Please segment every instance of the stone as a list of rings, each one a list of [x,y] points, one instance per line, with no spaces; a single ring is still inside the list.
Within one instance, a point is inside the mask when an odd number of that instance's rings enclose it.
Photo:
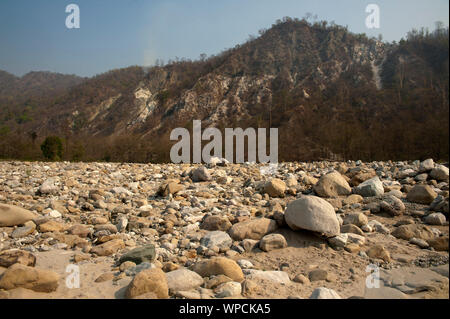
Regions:
[[[205,288],[210,289],[214,289],[221,285],[222,284],[228,282],[233,281],[232,279],[224,275],[218,275],[216,276],[212,276],[209,280],[205,282]]]
[[[242,271],[238,264],[233,260],[223,257],[215,257],[208,260],[205,260],[198,262],[194,265],[192,270],[199,274],[200,276],[205,277],[216,275],[224,275],[230,278],[235,281],[240,282],[244,281],[244,276]]]
[[[12,205],[0,204],[0,227],[8,227],[22,225],[29,221],[30,221],[37,217],[37,215],[26,209],[16,206]]]
[[[433,231],[428,227],[424,225],[413,224],[409,224],[407,225],[402,225],[398,227],[391,233],[394,237],[410,241],[409,240],[414,237],[417,238],[427,240],[427,241],[435,238],[435,235]]]
[[[440,213],[433,213],[424,217],[424,222],[430,225],[444,225],[446,221],[446,218],[444,214]]]
[[[315,269],[310,272],[308,276],[309,276],[309,280],[312,282],[316,281],[325,280],[327,279],[328,273],[326,270],[320,269]]]
[[[215,216],[209,216],[204,219],[200,227],[202,229],[213,231],[219,230],[222,231],[227,231],[233,226],[227,217],[214,215]]]
[[[229,231],[230,236],[235,240],[239,241],[247,238],[250,239],[258,240],[267,234],[275,231],[278,227],[277,223],[275,220],[264,218],[255,218],[237,223],[232,226]]]
[[[335,248],[343,248],[346,246],[348,239],[348,235],[347,233],[343,233],[333,237],[331,237],[327,239],[330,245]]]
[[[13,232],[12,231],[11,237],[16,239],[19,238],[25,237],[33,233],[36,229],[36,225],[31,221],[24,223],[24,226],[16,228]]]
[[[4,267],[7,268],[14,264],[18,263],[27,266],[34,267],[36,263],[36,257],[31,253],[27,251],[15,249],[10,250],[1,251],[0,254],[0,267]]]
[[[349,243],[344,247],[345,251],[355,254],[359,252],[361,248],[358,244],[354,243]]]
[[[376,220],[372,220],[365,226],[367,226],[371,229],[369,230],[372,231],[378,232],[384,234],[390,234],[390,230],[385,226],[378,221]]]
[[[113,280],[114,277],[114,273],[110,272],[106,273],[104,273],[98,277],[97,278],[95,281],[96,283],[100,283]]]
[[[381,211],[386,212],[390,215],[393,216],[402,216],[405,211],[405,206],[401,200],[395,196],[391,195],[388,195],[384,197],[382,202],[380,203],[380,207]]]
[[[356,225],[357,227],[361,227],[367,224],[368,224],[368,219],[366,215],[360,212],[355,212],[357,213],[351,213],[346,216],[343,221],[344,226],[345,225],[350,224]]]
[[[175,293],[179,291],[186,291],[200,287],[204,283],[203,279],[200,275],[193,271],[189,270],[185,268],[181,268],[167,273],[166,272],[166,276],[169,290],[171,294]]]
[[[386,262],[391,262],[391,259],[389,251],[385,249],[385,247],[381,245],[375,245],[370,248],[370,249],[366,251],[366,254],[371,258],[376,259],[380,259]]]
[[[232,282],[227,282],[222,284],[215,289],[216,298],[223,298],[240,296],[242,292],[242,287],[240,283],[231,281]]]
[[[142,271],[135,276],[128,286],[125,294],[127,298],[134,298],[147,293],[153,293],[159,299],[166,299],[169,297],[168,290],[169,292],[168,284],[165,273],[161,269],[157,268],[153,268]]]
[[[100,245],[93,247],[90,252],[99,256],[109,256],[116,253],[120,250],[125,248],[125,245],[122,239],[116,239],[109,241]]]
[[[0,289],[10,290],[16,288],[24,288],[39,292],[51,292],[56,290],[58,286],[59,275],[52,271],[39,269],[23,265],[19,263],[16,263],[11,266],[5,271],[0,279]]]
[[[286,189],[286,184],[282,180],[275,178],[274,178],[270,180],[264,185],[264,192],[268,194],[269,196],[274,197],[284,197],[284,196]]]
[[[411,238],[409,241],[410,243],[418,246],[423,249],[425,249],[429,247],[429,245],[425,240],[416,238]]]
[[[329,289],[324,287],[318,287],[320,288],[316,288],[312,293],[309,299],[342,299],[333,289]]]
[[[178,181],[167,181],[160,186],[157,193],[159,196],[167,196],[170,194],[174,195],[179,192],[183,190],[184,190],[184,186],[178,183]]]
[[[346,205],[350,205],[359,203],[363,202],[363,197],[360,195],[356,194],[352,194],[343,200],[343,204]]]
[[[246,279],[251,280],[258,280],[269,281],[278,284],[283,284],[287,285],[287,284],[291,283],[291,281],[287,272],[281,271],[265,271],[249,269],[250,270],[246,270],[247,274]]]
[[[430,173],[430,177],[439,181],[445,181],[449,179],[449,168],[448,168],[443,165],[436,165],[434,169],[432,169]]]
[[[441,236],[443,237],[434,238],[436,239],[427,240],[427,243],[437,251],[449,251],[449,237],[447,236]]]
[[[268,252],[273,250],[280,249],[287,247],[287,243],[286,240],[283,235],[279,234],[270,234],[265,236],[260,240],[259,247],[264,251]]]
[[[327,237],[334,237],[340,233],[340,225],[335,212],[333,206],[326,201],[316,196],[304,196],[288,204],[285,214],[285,219],[288,226],[293,230],[305,229],[311,231],[323,234]]]
[[[138,265],[139,264],[145,262],[153,262],[156,258],[156,253],[155,246],[152,244],[147,244],[147,245],[140,247],[134,249],[126,253],[120,257],[119,262],[120,263],[125,263],[123,262],[129,261],[133,262]]]
[[[125,272],[127,270],[136,266],[136,264],[134,262],[130,261],[126,261],[122,263],[121,263],[119,267],[119,269],[121,272]]]
[[[201,240],[200,243],[204,246],[210,248],[217,246],[221,251],[225,251],[229,249],[231,246],[233,241],[229,235],[225,232],[221,231],[210,231],[212,232],[208,232]]]
[[[378,176],[375,177],[370,179],[363,182],[354,188],[354,192],[364,197],[373,197],[380,196],[384,194],[384,188],[382,183]]]
[[[38,226],[38,231],[42,233],[49,232],[63,232],[67,227],[65,224],[58,222],[54,220],[50,220]]]
[[[344,224],[346,225],[342,225],[340,231],[342,233],[352,233],[357,234],[363,236],[364,236],[364,233],[362,229],[355,225],[351,224]]]
[[[257,247],[259,247],[259,241],[257,240],[249,239],[245,239],[241,242],[242,246],[246,252],[250,252],[256,248]]]
[[[310,280],[305,276],[301,274],[297,274],[293,279],[294,282],[300,283],[306,285],[310,284]]]
[[[203,167],[203,166],[196,169],[192,172],[192,177],[191,177],[193,182],[201,182],[213,180],[209,172],[206,168],[207,167]]]
[[[68,231],[69,234],[76,235],[80,237],[81,238],[87,238],[91,233],[92,235],[92,229],[86,226],[87,225],[77,224],[79,225],[74,225],[69,228]]]
[[[382,287],[377,288],[375,287],[370,289],[366,288],[364,296],[364,299],[408,299],[409,297],[405,294],[399,290],[394,288],[381,286]]]
[[[42,195],[49,195],[53,194],[54,195],[58,193],[59,191],[59,190],[58,186],[54,185],[56,184],[56,180],[52,178],[48,178],[50,179],[45,180],[38,190],[38,193]]]
[[[345,196],[351,194],[352,190],[350,186],[343,176],[337,171],[334,171],[325,175],[324,175],[319,179],[318,183],[314,185],[314,190],[317,195],[323,197],[332,197]]]
[[[254,267],[254,266],[249,260],[243,259],[241,259],[237,261],[238,265],[242,268],[240,269],[250,269]]]
[[[434,168],[434,163],[433,159],[427,159],[420,163],[419,168],[419,172],[422,173],[430,171]]]
[[[432,203],[433,201],[437,196],[437,195],[432,188],[428,185],[415,185],[408,193],[406,199],[411,202],[416,203],[424,204],[428,205]]]

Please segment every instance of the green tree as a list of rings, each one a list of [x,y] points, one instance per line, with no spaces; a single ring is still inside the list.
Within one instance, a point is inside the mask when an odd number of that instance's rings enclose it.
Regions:
[[[56,160],[56,161],[61,160],[63,151],[63,145],[62,141],[59,137],[55,136],[48,136],[42,144],[41,147],[42,152],[45,158],[53,161]]]

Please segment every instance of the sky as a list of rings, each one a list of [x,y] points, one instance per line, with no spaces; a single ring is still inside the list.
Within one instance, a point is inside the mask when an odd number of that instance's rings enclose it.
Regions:
[[[250,35],[257,35],[259,29],[268,28],[277,20],[285,16],[303,18],[309,12],[324,20],[348,27],[350,31],[375,36],[382,34],[384,41],[398,41],[413,28],[427,27],[433,31],[436,21],[442,21],[445,26],[449,26],[449,0],[443,0],[302,0],[32,0],[0,0],[0,69],[21,76],[31,71],[48,71],[85,76],[92,76],[109,70],[133,65],[152,66],[158,58],[166,61],[176,58],[198,59],[201,53],[212,55],[246,41]],[[366,28],[366,6],[373,3],[380,7],[380,29],[370,29]],[[80,12],[80,29],[70,29],[66,28],[66,6],[72,3],[78,5]]]

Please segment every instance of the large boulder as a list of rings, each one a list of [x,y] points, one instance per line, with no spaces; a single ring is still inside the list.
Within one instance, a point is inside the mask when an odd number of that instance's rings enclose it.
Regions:
[[[267,234],[275,231],[278,227],[277,223],[275,220],[264,218],[254,218],[234,224],[229,231],[230,236],[235,240],[240,241],[247,238],[252,239],[258,240]]]
[[[207,277],[215,275],[224,275],[228,277],[237,282],[241,282],[245,279],[241,269],[237,263],[233,260],[223,257],[216,257],[208,260],[204,260],[199,262],[194,265],[192,270],[199,274],[199,275],[203,277]]]
[[[16,263],[9,267],[4,273],[0,279],[0,289],[10,290],[16,288],[24,288],[39,292],[51,292],[56,290],[58,286],[59,275],[52,271],[39,269],[23,265],[19,263]]]
[[[364,197],[371,197],[380,196],[384,194],[384,188],[382,183],[378,176],[375,177],[370,179],[363,182],[354,188],[354,192]]]
[[[23,265],[28,266],[34,267],[36,262],[36,257],[31,253],[27,251],[15,249],[10,249],[12,250],[8,250],[0,252],[0,267],[3,267],[7,268],[14,264],[18,263]]]
[[[17,206],[4,204],[0,204],[0,227],[9,227],[14,226],[21,225],[37,217],[38,216],[30,211]]]
[[[435,238],[435,234],[434,233],[428,226],[415,224],[409,224],[407,225],[402,225],[396,228],[392,233],[393,236],[397,238],[403,239],[408,241],[412,238],[417,238],[427,240],[431,240]]]
[[[155,298],[160,299],[168,299],[168,286],[167,279],[165,273],[161,269],[157,268],[153,268],[139,272],[130,283],[127,288],[126,293],[126,298],[134,298],[142,295],[151,293]]]
[[[294,230],[304,229],[320,233],[328,237],[334,237],[340,233],[340,225],[335,212],[333,206],[326,201],[316,196],[303,196],[301,198],[289,203],[286,209],[285,218],[287,225]]]
[[[425,204],[427,205],[432,203],[433,201],[437,196],[436,192],[428,185],[416,185],[408,192],[407,197],[406,197],[408,201],[415,203]]]
[[[345,196],[351,194],[352,190],[350,186],[343,176],[337,171],[332,172],[322,176],[314,187],[314,190],[318,196],[325,197],[332,197]]]

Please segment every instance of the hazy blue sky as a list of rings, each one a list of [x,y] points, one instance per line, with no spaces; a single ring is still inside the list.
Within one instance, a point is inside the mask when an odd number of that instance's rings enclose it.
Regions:
[[[427,27],[433,30],[435,21],[442,21],[447,27],[449,22],[449,0],[316,0],[159,0],[0,0],[0,69],[19,75],[32,71],[44,70],[88,76],[104,72],[111,69],[133,65],[152,65],[158,57],[166,61],[174,57],[197,59],[201,53],[214,54],[243,42],[252,34],[256,35],[261,28],[269,28],[276,20],[286,16],[302,18],[308,11],[321,18],[342,25],[347,25],[352,32],[362,32],[376,36],[381,33],[386,41],[398,40],[413,28]],[[79,5],[81,13],[81,29],[66,29],[65,22],[67,15],[64,8],[71,3]],[[370,2],[380,6],[381,29],[367,29],[365,25],[366,14],[365,9]]]

